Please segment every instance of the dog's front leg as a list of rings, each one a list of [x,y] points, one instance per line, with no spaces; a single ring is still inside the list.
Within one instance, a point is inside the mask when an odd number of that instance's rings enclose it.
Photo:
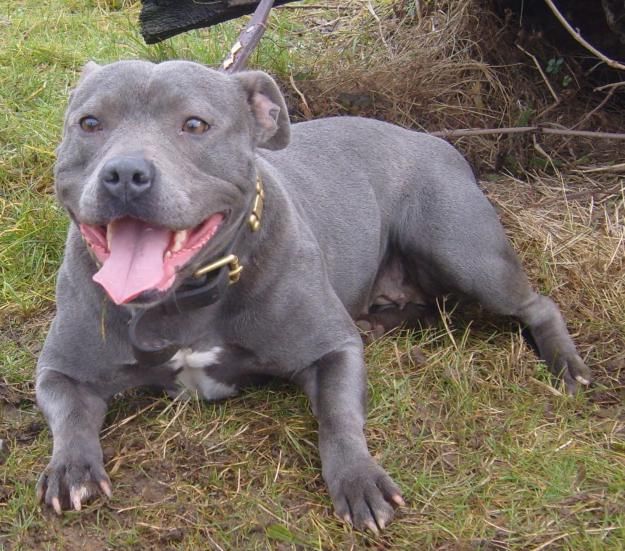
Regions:
[[[400,490],[385,471],[374,461],[368,450],[363,430],[365,422],[367,392],[366,387],[366,371],[361,344],[353,344],[326,355],[298,375],[296,379],[308,395],[319,424],[319,445],[323,474],[338,516],[360,529],[367,528],[376,533],[392,519],[395,507],[403,504]]]
[[[50,462],[40,477],[37,486],[38,499],[50,506],[59,514],[65,509],[72,507],[76,510],[80,510],[82,502],[100,490],[108,496],[112,495],[110,481],[104,469],[102,451],[99,439],[99,432],[103,422],[107,407],[106,400],[98,394],[91,385],[81,383],[57,371],[43,367],[38,373],[36,389],[37,401],[51,428],[53,436],[53,453]]]

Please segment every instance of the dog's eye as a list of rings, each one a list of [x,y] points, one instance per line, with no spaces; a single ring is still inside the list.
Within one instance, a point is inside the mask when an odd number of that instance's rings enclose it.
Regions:
[[[186,120],[182,128],[183,132],[187,132],[193,134],[202,134],[206,132],[210,127],[208,123],[201,119],[196,117],[192,117]]]
[[[82,130],[86,132],[94,132],[102,129],[102,125],[100,121],[96,118],[92,116],[86,116],[80,119],[79,124]]]

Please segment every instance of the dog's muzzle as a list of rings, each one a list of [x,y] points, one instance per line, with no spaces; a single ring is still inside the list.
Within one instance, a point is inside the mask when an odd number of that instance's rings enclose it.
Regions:
[[[156,339],[144,336],[146,322],[152,317],[174,315],[209,306],[215,303],[226,293],[228,286],[239,281],[243,268],[237,256],[234,252],[249,230],[256,233],[260,228],[265,196],[261,177],[258,174],[256,182],[256,192],[249,216],[241,224],[229,246],[213,261],[197,269],[192,276],[186,279],[171,296],[153,308],[134,310],[129,326],[129,337],[135,358],[140,364],[150,366],[163,364],[173,357],[180,348],[178,343],[159,338]]]

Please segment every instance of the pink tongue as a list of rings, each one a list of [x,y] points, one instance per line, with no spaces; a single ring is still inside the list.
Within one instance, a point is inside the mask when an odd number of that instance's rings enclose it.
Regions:
[[[164,278],[168,277],[165,271],[163,256],[171,240],[172,232],[166,229],[152,227],[138,220],[130,218],[123,218],[110,224],[108,231],[113,233],[110,244],[110,255],[105,261],[101,269],[93,276],[93,280],[102,285],[112,300],[117,304],[127,303],[146,290],[157,288]]]

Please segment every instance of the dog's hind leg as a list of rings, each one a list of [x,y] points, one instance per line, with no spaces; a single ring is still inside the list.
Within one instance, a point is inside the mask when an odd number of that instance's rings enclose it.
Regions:
[[[478,189],[474,187],[475,193],[467,193],[463,199],[465,203],[452,210],[446,210],[443,217],[437,205],[433,206],[428,225],[421,226],[419,237],[412,242],[404,237],[400,245],[408,266],[412,264],[415,268],[416,277],[427,281],[417,281],[422,288],[435,283],[437,294],[456,293],[478,302],[488,310],[498,314],[512,316],[520,320],[530,331],[541,357],[555,376],[562,378],[569,393],[573,393],[580,384],[587,385],[590,381],[590,371],[578,354],[558,308],[550,298],[540,295],[531,288],[518,258],[512,249],[494,210]]]
[[[526,299],[519,306],[513,315],[522,321],[530,331],[540,356],[546,363],[553,374],[562,378],[569,393],[575,392],[579,384],[588,385],[591,378],[590,371],[577,352],[576,348],[569,334],[559,309],[551,299],[537,293],[530,289]]]
[[[590,371],[578,354],[558,307],[551,299],[534,291],[531,287],[517,257],[508,244],[504,242],[505,248],[491,249],[478,240],[462,257],[445,258],[441,263],[444,267],[445,279],[451,282],[451,289],[469,298],[475,300],[488,310],[498,314],[512,316],[518,319],[529,329],[541,357],[555,376],[562,378],[569,393],[575,392],[579,383],[586,385],[590,383]],[[497,231],[504,235],[500,226]]]

